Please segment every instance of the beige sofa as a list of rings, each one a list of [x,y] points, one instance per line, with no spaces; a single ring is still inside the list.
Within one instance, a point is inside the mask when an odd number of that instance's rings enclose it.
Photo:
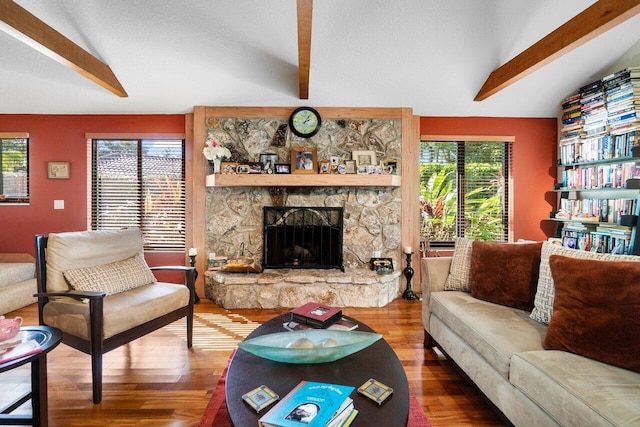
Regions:
[[[422,318],[425,331],[425,347],[437,346],[446,356],[452,360],[510,422],[517,426],[640,426],[640,373],[618,367],[565,351],[544,349],[544,340],[549,326],[532,319],[529,311],[509,307],[481,300],[464,291],[444,290],[450,273],[453,257],[422,258]],[[540,270],[545,262],[545,250],[560,251],[569,249],[546,249],[546,242],[543,246]]]
[[[4,315],[8,313],[33,303],[37,300],[34,295],[37,291],[35,275],[35,259],[29,254],[7,254],[0,254],[0,315]]]

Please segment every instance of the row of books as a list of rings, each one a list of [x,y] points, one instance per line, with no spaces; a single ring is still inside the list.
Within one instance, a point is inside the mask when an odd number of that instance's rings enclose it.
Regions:
[[[612,159],[623,159],[636,157],[639,151],[637,147],[638,142],[636,130],[616,135],[602,135],[590,137],[566,136],[561,136],[559,142],[559,160],[561,165],[568,165]]]
[[[605,164],[601,165],[572,168],[565,168],[561,173],[561,181],[563,189],[593,189],[616,188],[625,188],[627,180],[640,177],[640,163],[632,162],[623,163]]]
[[[588,231],[563,230],[562,245],[568,248],[598,253],[625,254],[630,254],[631,248],[631,242],[630,237],[618,235],[609,231],[604,231],[600,232],[596,230]]]
[[[620,221],[622,215],[633,215],[637,210],[637,199],[576,199],[572,200],[561,197],[559,206],[560,210],[568,214],[568,219],[586,219],[601,222],[606,222],[616,224]]]

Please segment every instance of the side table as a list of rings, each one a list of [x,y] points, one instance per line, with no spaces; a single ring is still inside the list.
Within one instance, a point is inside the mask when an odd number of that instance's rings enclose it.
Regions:
[[[31,362],[31,391],[26,393],[11,404],[0,409],[0,425],[29,425],[47,427],[48,423],[47,369],[47,353],[54,349],[62,340],[62,334],[60,330],[46,326],[25,326],[20,329],[26,340],[35,339],[42,348],[42,352],[26,356],[0,365],[0,374]],[[32,416],[9,414],[29,400],[31,398]]]

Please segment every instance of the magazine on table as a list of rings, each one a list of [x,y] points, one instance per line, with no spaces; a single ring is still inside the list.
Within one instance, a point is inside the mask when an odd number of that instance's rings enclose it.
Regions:
[[[0,365],[18,359],[25,357],[29,355],[41,352],[42,348],[36,340],[32,339],[24,342],[20,342],[11,347],[7,347],[1,350],[0,351]]]
[[[343,317],[336,321],[327,328],[325,329],[331,330],[335,330],[350,331],[354,330],[358,327],[358,323]],[[311,329],[317,329],[310,325],[292,320],[283,323],[283,327],[288,330],[293,331],[297,331]]]

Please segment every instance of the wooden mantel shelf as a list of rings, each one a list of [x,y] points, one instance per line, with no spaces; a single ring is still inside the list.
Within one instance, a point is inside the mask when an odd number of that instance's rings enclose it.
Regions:
[[[401,176],[397,175],[385,175],[333,174],[212,174],[206,176],[206,186],[209,187],[397,187],[401,186]]]

